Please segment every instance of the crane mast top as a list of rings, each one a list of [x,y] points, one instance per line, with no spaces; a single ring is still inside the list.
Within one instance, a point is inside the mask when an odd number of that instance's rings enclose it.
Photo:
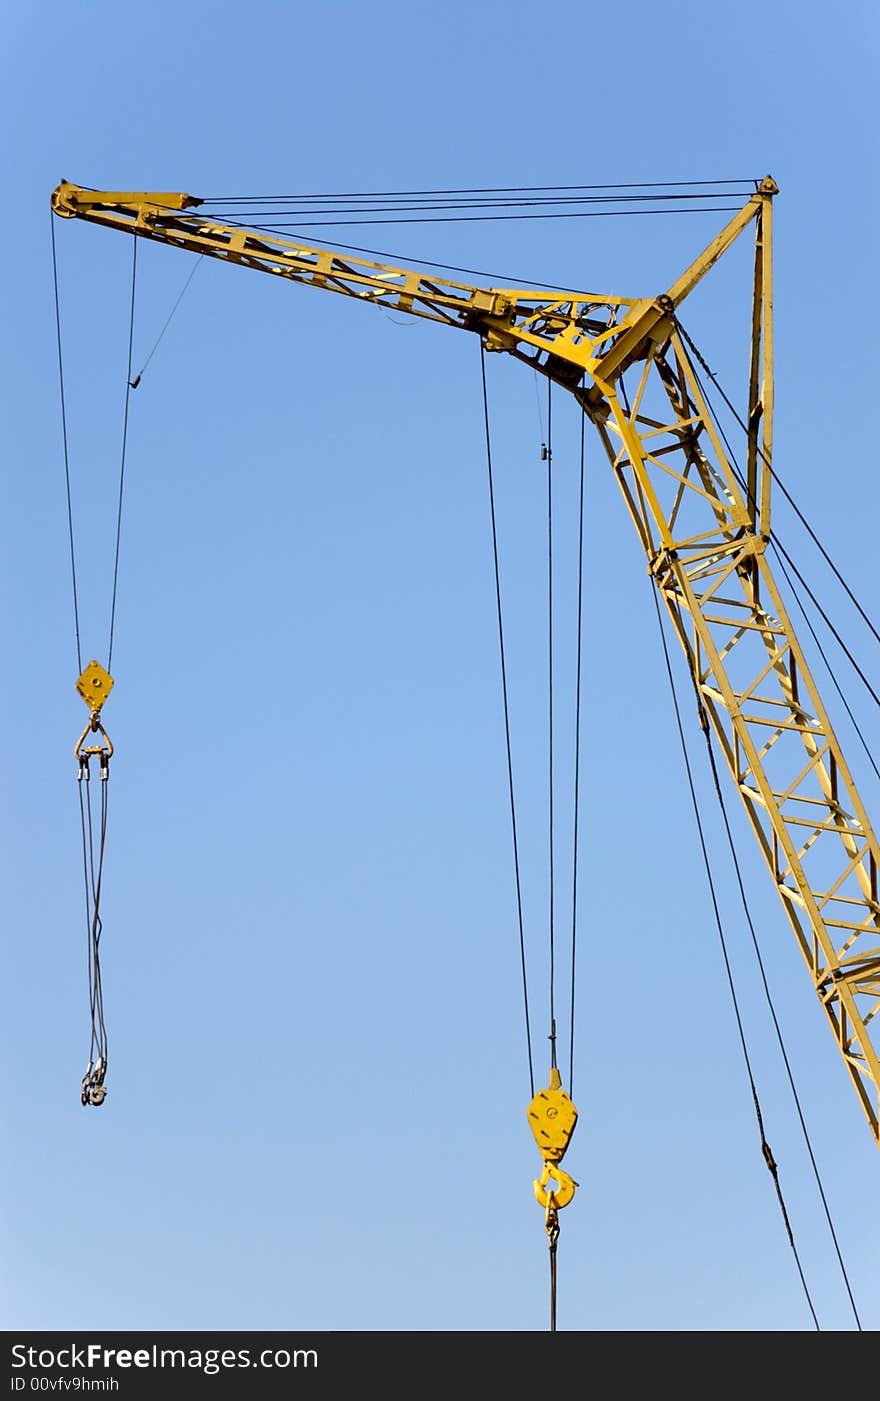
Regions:
[[[880,1142],[880,1061],[872,1024],[880,1005],[880,847],[770,568],[773,388],[772,203],[778,187],[768,176],[703,251],[663,293],[654,297],[626,298],[598,293],[478,287],[217,221],[198,212],[203,202],[182,193],[97,192],[62,181],[51,197],[55,212],[478,334],[486,349],[508,352],[574,394],[598,432],[645,554],[648,570],[684,652],[702,714],[723,757],[803,957],[809,979],[876,1142]],[[741,470],[718,429],[678,314],[684,300],[745,229],[755,229],[746,449]],[[628,644],[623,631],[623,680],[638,698],[652,692],[640,658]]]

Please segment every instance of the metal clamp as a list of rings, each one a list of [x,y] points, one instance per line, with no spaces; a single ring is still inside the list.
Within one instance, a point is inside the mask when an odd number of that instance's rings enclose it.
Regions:
[[[81,1101],[84,1106],[88,1105],[99,1106],[104,1102],[107,1092],[104,1083],[107,1067],[107,1062],[102,1056],[95,1062],[90,1061],[86,1072],[81,1083]]]
[[[91,757],[97,755],[100,763],[100,775],[102,782],[109,778],[109,760],[115,749],[100,720],[100,712],[96,711],[87,723],[74,748],[74,754],[78,762],[78,779],[88,781],[90,777],[89,764]],[[91,733],[99,733],[107,743],[85,746],[85,741]]]
[[[560,1233],[560,1229],[558,1219],[558,1212],[556,1208],[548,1206],[546,1210],[545,1221],[545,1228],[548,1238],[548,1243],[551,1251],[555,1252],[556,1245]]]

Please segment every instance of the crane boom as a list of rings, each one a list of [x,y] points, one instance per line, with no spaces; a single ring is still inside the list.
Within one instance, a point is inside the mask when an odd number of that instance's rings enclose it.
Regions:
[[[871,1026],[880,1005],[880,847],[769,566],[772,410],[772,200],[778,188],[769,176],[686,271],[659,297],[630,299],[600,294],[478,287],[280,239],[189,213],[202,202],[183,194],[90,191],[63,181],[52,195],[52,209],[61,217],[75,217],[477,333],[487,349],[513,354],[573,393],[599,433],[647,559],[648,568],[684,651],[700,706],[718,742],[808,970],[815,993],[875,1138],[880,1145],[880,1061]],[[677,316],[681,303],[743,231],[755,223],[746,467],[742,475],[715,424]],[[639,657],[626,654],[626,683],[638,694],[645,686]]]

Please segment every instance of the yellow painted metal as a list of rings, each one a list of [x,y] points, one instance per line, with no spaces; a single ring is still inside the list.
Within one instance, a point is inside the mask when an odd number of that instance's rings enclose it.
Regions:
[[[98,192],[79,187],[63,180],[52,195],[52,210],[61,217],[75,217],[91,207],[124,204],[135,202],[161,210],[179,210],[200,205],[201,201],[182,193],[164,192]]]
[[[560,1073],[555,1066],[550,1068],[549,1087],[535,1094],[528,1107],[527,1114],[528,1123],[544,1162],[542,1174],[533,1184],[537,1202],[549,1212],[555,1212],[572,1201],[577,1183],[558,1166],[568,1147],[577,1122],[577,1110],[567,1093],[562,1089]]]
[[[555,1067],[550,1070],[550,1084],[548,1089],[539,1091],[530,1102],[527,1112],[528,1123],[542,1156],[547,1163],[558,1163],[563,1157],[575,1128],[578,1115],[575,1106],[561,1086],[559,1071]]]
[[[712,728],[804,959],[810,981],[876,1142],[880,1142],[880,1060],[874,1020],[880,1008],[880,846],[770,570],[766,552],[770,531],[773,370],[771,209],[778,188],[769,176],[688,268],[660,296],[630,299],[598,293],[480,288],[222,225],[181,211],[199,204],[186,195],[96,193],[64,182],[52,197],[54,211],[477,333],[488,350],[510,353],[574,393],[601,438],[645,555],[648,568],[686,656],[696,694]],[[680,307],[713,265],[752,223],[756,234],[751,326],[747,476],[743,485],[718,432],[677,320]],[[626,675],[639,704],[653,690],[640,656],[628,655]]]
[[[533,1186],[536,1200],[541,1207],[551,1211],[561,1209],[570,1203],[573,1198],[578,1184],[555,1163],[546,1160],[540,1177],[534,1180]]]
[[[103,666],[97,660],[91,660],[83,670],[76,683],[76,689],[89,707],[94,712],[99,712],[114,684],[114,680]]]
[[[74,748],[74,754],[81,766],[87,763],[90,757],[94,755],[99,757],[105,770],[107,762],[114,752],[114,747],[96,711],[84,728]],[[105,743],[86,746],[85,741],[93,733],[101,735]]]

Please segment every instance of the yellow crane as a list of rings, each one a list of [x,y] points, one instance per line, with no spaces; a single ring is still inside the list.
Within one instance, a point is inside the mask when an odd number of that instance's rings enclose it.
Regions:
[[[101,192],[62,182],[51,196],[54,212],[476,333],[486,350],[510,353],[573,394],[599,435],[646,557],[648,570],[685,653],[705,726],[712,728],[790,924],[821,1008],[876,1142],[880,1143],[880,1060],[871,1025],[880,1005],[880,913],[877,839],[767,560],[771,531],[773,379],[772,210],[777,184],[767,176],[699,256],[660,296],[642,298],[473,286],[199,217],[200,201],[183,193]],[[746,463],[742,474],[716,427],[695,362],[697,351],[678,318],[683,302],[733,243],[750,227],[755,237]],[[534,1099],[529,1117],[546,1162],[541,1186],[555,1180],[560,1197],[572,1182],[556,1169],[573,1127],[571,1103],[552,1073],[550,1087]],[[629,683],[636,691],[645,685],[639,659],[627,656]],[[567,1128],[550,1130],[561,1107]],[[538,1199],[554,1204],[553,1188]]]

